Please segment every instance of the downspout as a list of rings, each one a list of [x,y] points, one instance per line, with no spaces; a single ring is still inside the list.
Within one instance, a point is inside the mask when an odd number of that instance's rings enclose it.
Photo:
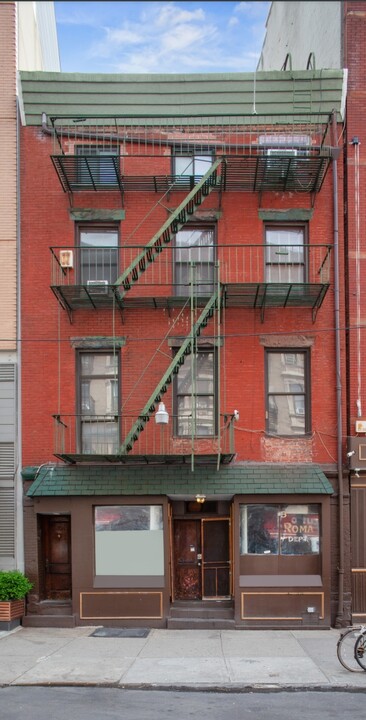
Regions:
[[[23,483],[21,474],[22,464],[22,403],[21,399],[22,389],[22,381],[21,377],[22,359],[21,334],[22,333],[21,318],[21,209],[20,205],[21,201],[20,182],[20,113],[18,100],[16,100],[16,214],[17,218],[16,223],[16,279],[17,289],[16,296],[17,300],[16,315],[16,424],[16,466],[15,485],[16,507],[15,517],[16,525],[15,536],[16,549],[15,553],[17,569],[24,571],[25,558],[24,555],[24,534],[23,511]]]
[[[338,191],[337,160],[338,156],[337,141],[337,125],[336,112],[332,111],[332,118],[333,146],[332,166],[333,188],[333,232],[334,254],[334,301],[335,323],[335,343],[336,377],[337,423],[337,465],[338,487],[338,506],[339,540],[338,587],[338,607],[335,625],[340,628],[343,624],[344,608],[344,520],[343,487],[342,444],[343,433],[342,420],[342,394],[341,361],[340,320],[340,298],[339,275],[339,234],[338,211]]]

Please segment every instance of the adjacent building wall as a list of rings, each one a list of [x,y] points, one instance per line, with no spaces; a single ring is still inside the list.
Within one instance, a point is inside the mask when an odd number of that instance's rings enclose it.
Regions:
[[[21,70],[37,70],[60,71],[60,61],[59,57],[54,2],[18,2],[18,68]]]
[[[280,70],[285,61],[286,55],[291,53],[292,69],[301,70],[306,69],[310,53],[314,53],[316,68],[338,68],[342,66],[341,57],[341,2],[337,1],[333,2],[272,2],[266,25],[267,30],[258,66],[258,70]]]
[[[0,111],[0,329],[0,569],[23,568],[22,482],[16,471],[21,463],[21,448],[19,400],[20,329],[17,315],[20,286],[18,282],[18,252],[20,240],[20,227],[18,219],[20,209],[18,163],[19,148],[18,139],[17,69],[38,70],[60,70],[56,28],[53,2],[1,2],[0,7],[0,56],[1,78]]]

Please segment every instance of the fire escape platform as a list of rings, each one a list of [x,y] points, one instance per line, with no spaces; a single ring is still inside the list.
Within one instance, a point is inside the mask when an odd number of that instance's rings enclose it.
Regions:
[[[331,148],[327,147],[312,148],[303,155],[289,155],[278,150],[275,155],[268,154],[262,149],[254,149],[246,154],[234,155],[217,155],[224,161],[224,170],[217,178],[216,189],[226,191],[241,191],[262,192],[268,190],[287,191],[305,193],[316,193],[320,190],[331,161]],[[191,191],[197,181],[194,177],[170,174],[138,175],[122,174],[119,157],[115,155],[91,156],[79,155],[52,155],[51,158],[63,190],[70,193],[88,191],[150,192],[165,193],[169,190],[174,191]],[[154,158],[146,158],[153,162]]]
[[[250,283],[228,283],[222,284],[221,305],[225,308],[239,307],[251,309],[280,308],[293,307],[319,309],[329,288],[329,283],[278,283],[252,282]],[[187,295],[156,295],[156,288],[151,288],[151,294],[146,293],[146,286],[142,291],[142,295],[132,297],[128,294],[124,296],[113,286],[92,290],[86,286],[78,285],[61,285],[50,287],[61,305],[71,311],[81,309],[109,309],[115,307],[122,310],[145,308],[170,310],[176,308],[181,308],[189,303],[190,294],[187,288]],[[204,307],[210,295],[196,294],[194,304],[198,307]]]
[[[191,465],[192,459],[192,454],[135,454],[117,455],[119,454],[90,454],[61,452],[53,454],[61,460],[70,464],[117,464],[132,466],[141,465]],[[201,454],[195,450],[194,453],[194,465],[217,465],[218,461],[220,465],[228,464],[233,460],[235,453],[230,452],[212,453],[207,453]]]

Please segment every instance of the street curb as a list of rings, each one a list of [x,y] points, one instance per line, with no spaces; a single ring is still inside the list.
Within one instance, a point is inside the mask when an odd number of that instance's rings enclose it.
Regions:
[[[289,693],[310,692],[317,692],[321,693],[332,692],[341,692],[366,693],[366,687],[347,685],[290,685],[262,684],[244,685],[240,684],[222,685],[197,685],[171,684],[167,685],[161,684],[131,684],[87,682],[61,682],[54,681],[50,682],[24,683],[0,683],[0,689],[13,687],[89,687],[124,690],[169,692],[194,693],[244,694],[255,693],[278,693],[285,692]]]

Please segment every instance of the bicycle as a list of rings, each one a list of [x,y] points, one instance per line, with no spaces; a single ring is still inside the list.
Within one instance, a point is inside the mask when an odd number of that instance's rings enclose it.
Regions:
[[[357,662],[362,670],[366,671],[366,627],[364,627],[361,632],[356,641],[355,646],[355,658]]]
[[[361,672],[366,671],[366,626],[353,626],[343,629],[337,643],[337,658],[344,668],[352,672]]]

